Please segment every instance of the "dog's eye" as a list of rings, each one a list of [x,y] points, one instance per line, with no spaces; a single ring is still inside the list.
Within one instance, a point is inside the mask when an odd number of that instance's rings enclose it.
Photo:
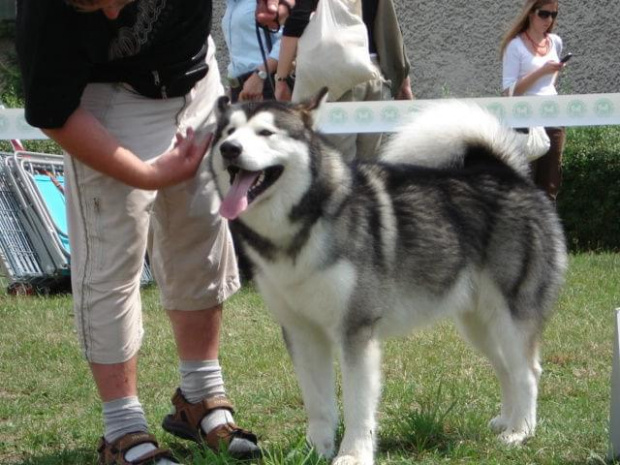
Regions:
[[[236,129],[237,128],[232,127],[228,129],[227,134],[228,135],[230,135],[234,133]]]
[[[264,129],[259,132],[259,135],[263,136],[268,137],[274,134],[274,132],[266,129]]]

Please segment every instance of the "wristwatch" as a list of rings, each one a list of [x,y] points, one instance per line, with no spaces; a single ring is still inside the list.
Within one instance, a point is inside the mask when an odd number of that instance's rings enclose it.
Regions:
[[[263,80],[267,79],[268,75],[266,71],[258,69],[254,71],[262,81]]]
[[[275,77],[275,81],[278,82],[287,81],[288,77],[288,76],[281,77],[276,74]]]

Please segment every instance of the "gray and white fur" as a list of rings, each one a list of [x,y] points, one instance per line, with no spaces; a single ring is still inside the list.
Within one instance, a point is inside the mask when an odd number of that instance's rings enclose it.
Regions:
[[[464,337],[491,362],[501,385],[501,412],[489,423],[505,443],[517,444],[535,433],[536,405],[540,374],[539,342],[545,321],[551,315],[568,261],[562,229],[553,205],[529,179],[527,163],[514,133],[478,106],[453,102],[431,106],[398,132],[388,144],[377,162],[345,164],[338,152],[327,144],[315,129],[315,116],[325,98],[325,91],[300,105],[269,102],[230,106],[225,98],[218,101],[219,117],[210,163],[222,202],[220,212],[226,217],[254,267],[254,279],[263,298],[281,326],[299,381],[308,417],[307,438],[326,458],[335,456],[335,433],[338,422],[332,357],[340,358],[345,432],[334,465],[372,464],[376,439],[376,411],[381,389],[381,340],[451,316]]]

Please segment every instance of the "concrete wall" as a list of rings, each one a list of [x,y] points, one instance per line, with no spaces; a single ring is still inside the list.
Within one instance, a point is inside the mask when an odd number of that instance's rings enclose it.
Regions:
[[[523,0],[461,0],[433,1],[394,0],[398,11],[412,67],[411,77],[414,92],[418,98],[465,97],[477,97],[498,95],[501,83],[501,63],[498,53],[499,43],[503,34],[522,8]],[[557,26],[555,30],[563,39],[565,52],[571,51],[574,55],[565,70],[559,85],[561,93],[597,93],[620,92],[620,0],[561,0]],[[220,19],[226,2],[214,0],[214,34],[219,50],[220,69],[224,75],[228,61],[226,48],[221,36]]]

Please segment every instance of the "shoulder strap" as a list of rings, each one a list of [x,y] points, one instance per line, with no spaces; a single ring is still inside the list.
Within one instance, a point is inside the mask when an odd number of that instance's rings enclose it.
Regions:
[[[273,46],[273,42],[271,34],[268,30],[263,29],[266,43],[268,52],[269,54],[272,50]]]

